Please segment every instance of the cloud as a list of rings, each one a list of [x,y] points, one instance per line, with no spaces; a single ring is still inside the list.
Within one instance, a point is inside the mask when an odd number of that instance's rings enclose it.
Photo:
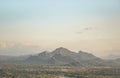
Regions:
[[[91,27],[88,27],[84,28],[84,30],[91,30],[93,28]]]
[[[20,55],[33,54],[37,53],[42,51],[41,46],[31,42],[0,42],[0,55]]]
[[[7,41],[3,42],[5,41],[2,42],[1,40],[0,44],[0,48],[8,48],[18,46],[28,47],[33,46],[35,46],[38,45],[32,42],[5,42]]]
[[[12,47],[16,44],[13,43],[5,42],[0,42],[0,49]]]
[[[93,27],[86,27],[84,28],[80,31],[76,32],[77,34],[81,34],[85,32],[89,31],[93,29]]]

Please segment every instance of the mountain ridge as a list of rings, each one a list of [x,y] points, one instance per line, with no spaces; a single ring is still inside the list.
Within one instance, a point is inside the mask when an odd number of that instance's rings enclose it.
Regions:
[[[71,51],[65,48],[61,47],[57,48],[51,52],[44,52],[46,51],[39,53],[39,56],[32,56],[27,59],[26,58],[26,63],[28,61],[32,62],[33,60],[35,62],[36,60],[36,63],[45,64],[49,64],[47,65],[52,64],[54,65],[55,64],[59,65],[60,64],[61,65],[72,64],[76,63],[82,65],[98,65],[98,63],[102,61],[102,59],[93,55],[93,54],[81,51],[79,51],[79,53]],[[97,62],[92,62],[92,61],[96,61]],[[91,63],[89,63],[90,60]]]
[[[75,52],[65,48],[61,47],[57,48],[54,50],[50,52],[48,51],[44,51],[35,55],[24,56],[23,58],[23,56],[19,57],[15,57],[7,60],[7,61],[5,60],[7,62],[14,62],[29,64],[34,64],[49,65],[66,65],[73,66],[71,65],[75,66],[73,65],[78,66],[120,66],[120,62],[119,59],[115,60],[105,60],[100,58],[96,56],[91,53],[85,52],[80,50],[79,52]],[[5,61],[4,60],[2,61],[0,59],[0,63],[1,62]]]

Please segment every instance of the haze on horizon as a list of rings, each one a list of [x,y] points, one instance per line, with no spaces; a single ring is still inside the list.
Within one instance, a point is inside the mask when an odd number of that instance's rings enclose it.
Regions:
[[[120,1],[118,0],[0,0],[0,55],[20,55],[33,54],[38,53],[44,50],[53,50],[56,48],[61,47],[61,46],[69,49],[73,51],[78,51],[80,50],[87,51],[94,54],[98,56],[103,56],[112,54],[119,55],[120,55]]]

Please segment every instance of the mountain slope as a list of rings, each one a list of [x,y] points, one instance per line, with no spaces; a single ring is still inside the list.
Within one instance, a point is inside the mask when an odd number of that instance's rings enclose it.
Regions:
[[[89,53],[84,52],[80,51],[79,53],[73,52],[65,48],[61,47],[59,48],[58,48],[51,52],[43,52],[35,56],[32,56],[25,60],[27,61],[25,62],[32,63],[46,64],[50,65],[48,64],[59,65],[76,64],[76,62],[78,66],[78,64],[81,65],[101,65],[101,63],[103,60]]]
[[[61,65],[76,66],[120,66],[120,59],[110,60],[104,60],[100,58],[93,55],[93,54],[82,51],[77,52],[79,53],[75,52],[74,52],[62,47],[61,47],[59,48],[58,48],[51,52],[45,51],[35,55],[17,56],[19,57],[15,56],[14,57],[4,56],[0,56],[0,63],[5,63],[3,62],[10,63],[18,63],[33,64],[49,65]]]

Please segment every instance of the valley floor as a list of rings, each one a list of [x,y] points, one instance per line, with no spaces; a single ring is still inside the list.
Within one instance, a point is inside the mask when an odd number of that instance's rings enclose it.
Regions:
[[[17,64],[0,64],[0,78],[120,78],[120,67],[79,67],[77,66],[78,67],[74,66],[51,66],[37,65],[33,65]]]

